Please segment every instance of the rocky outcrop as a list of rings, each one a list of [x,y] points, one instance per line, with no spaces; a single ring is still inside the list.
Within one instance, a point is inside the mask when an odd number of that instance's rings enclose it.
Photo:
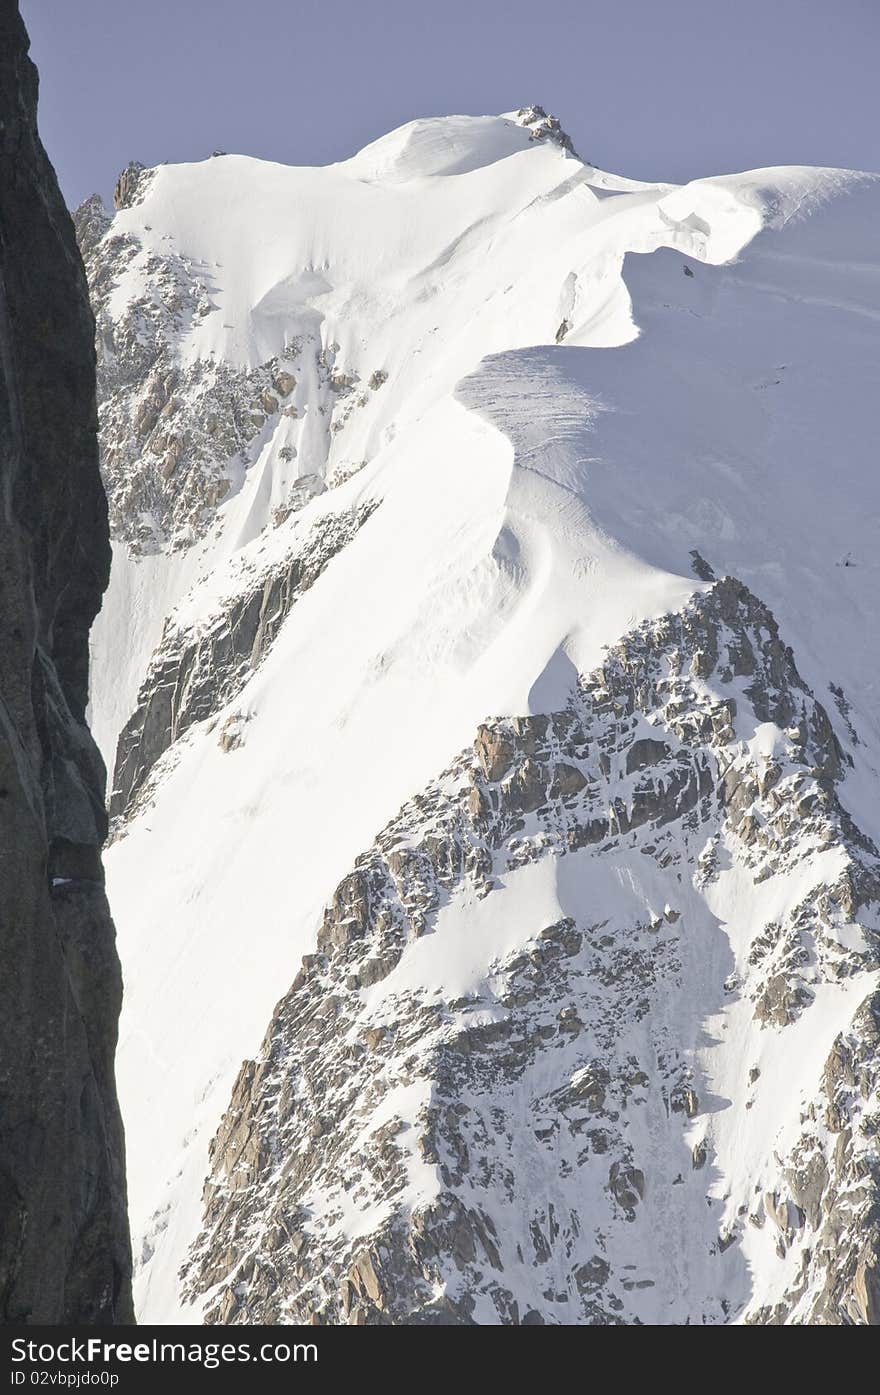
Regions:
[[[529,131],[530,139],[537,141],[549,141],[579,159],[571,139],[562,127],[559,118],[546,112],[541,105],[533,105],[517,110],[516,120]]]
[[[148,182],[150,174],[139,161],[132,160],[120,174],[115,185],[113,198],[114,206],[117,210],[129,207],[142,197],[145,182]]]
[[[777,1253],[785,1260],[792,1250],[797,1261],[783,1297],[757,1308],[750,1321],[778,1325],[794,1319],[813,1324],[880,1325],[880,1160],[877,1153],[878,1103],[880,1096],[880,991],[867,995],[846,1031],[837,1037],[823,1069],[820,1092],[802,1117],[803,1131],[783,1163],[778,1191],[764,1195],[751,1220],[759,1225],[765,1216],[773,1224]],[[876,900],[880,887],[874,885],[872,899]]]
[[[126,1222],[123,1140],[114,1082],[114,1059],[121,984],[112,923],[104,892],[100,852],[106,829],[103,765],[84,722],[88,691],[88,634],[107,582],[110,557],[106,503],[98,472],[93,322],[73,228],[36,130],[37,78],[17,4],[4,0],[0,7],[0,482],[0,624],[3,654],[0,688],[0,1082],[0,1322],[101,1323],[131,1320],[129,1243]]]
[[[824,710],[804,683],[767,607],[728,577],[684,609],[624,636],[561,712],[484,723],[471,749],[399,812],[338,887],[299,975],[277,1008],[258,1059],[244,1063],[212,1147],[202,1229],[183,1274],[187,1297],[205,1302],[208,1322],[451,1323],[876,1322],[879,1188],[873,1146],[878,1068],[876,994],[867,998],[793,1117],[794,1136],[761,1156],[758,1206],[743,1173],[741,1194],[721,1193],[714,1115],[734,1105],[713,1095],[705,1026],[735,1008],[757,1050],[763,1034],[784,1036],[843,985],[875,982],[880,946],[871,911],[880,891],[877,852],[853,825],[836,792],[847,761]],[[571,881],[578,912],[493,938],[529,899],[522,877],[555,866],[560,904]],[[738,1129],[745,1140],[766,1087],[761,1069],[736,1057]],[[723,934],[713,910],[717,880],[735,865],[747,917]],[[759,1232],[779,1300],[773,1309],[754,1296],[746,1243]],[[466,994],[444,987],[444,971],[464,955],[472,967]],[[771,756],[750,742],[756,729],[775,733]]]
[[[369,517],[376,503],[323,517],[285,559],[250,581],[216,614],[195,631],[167,624],[161,645],[154,654],[139,693],[137,707],[119,737],[110,809],[113,818],[129,813],[157,762],[191,726],[214,716],[241,691],[266,654],[292,608]]]
[[[102,471],[108,493],[111,531],[133,554],[185,548],[205,535],[219,505],[242,484],[246,471],[266,448],[276,457],[281,485],[272,520],[278,524],[314,496],[352,476],[365,462],[352,460],[330,471],[327,466],[332,440],[388,379],[384,369],[376,368],[365,383],[340,361],[338,344],[323,344],[318,332],[289,335],[283,352],[248,370],[213,356],[181,355],[180,342],[193,327],[219,312],[215,270],[168,246],[147,241],[147,229],[138,235],[118,230],[97,194],[86,199],[73,215],[96,320],[97,377]],[[114,200],[118,211],[142,200],[156,172],[133,163],[120,175]]]

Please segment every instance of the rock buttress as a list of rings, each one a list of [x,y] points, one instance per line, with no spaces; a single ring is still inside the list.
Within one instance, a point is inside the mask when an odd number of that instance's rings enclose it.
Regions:
[[[557,712],[487,719],[450,767],[405,804],[337,887],[291,989],[277,1006],[258,1057],[243,1064],[211,1148],[202,1227],[183,1270],[184,1294],[214,1323],[609,1325],[646,1323],[875,1324],[880,1320],[877,1136],[880,1053],[879,934],[880,858],[838,797],[849,758],[765,605],[734,578],[722,578],[677,613],[646,622],[620,639]],[[553,896],[542,902],[533,873],[554,864]],[[796,1080],[798,1056],[814,1038],[827,1044]],[[465,952],[467,973],[447,970]]]
[[[123,1135],[113,1078],[121,983],[113,926],[104,892],[100,853],[106,830],[103,765],[84,721],[88,690],[88,635],[108,579],[110,556],[106,503],[98,471],[93,323],[73,227],[36,129],[37,77],[16,0],[0,1],[0,639],[0,1121],[0,1321],[36,1323],[131,1321],[130,1250],[126,1218]]]

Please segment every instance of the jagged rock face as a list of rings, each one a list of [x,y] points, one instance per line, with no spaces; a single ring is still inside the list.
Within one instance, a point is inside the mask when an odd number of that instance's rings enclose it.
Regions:
[[[375,503],[323,518],[281,565],[276,564],[250,582],[203,625],[194,631],[169,623],[142,684],[136,709],[120,735],[110,807],[112,816],[129,815],[156,763],[192,725],[213,717],[237,697],[262,660],[297,600],[312,586],[335,555],[346,545],[374,510]]]
[[[128,207],[139,199],[142,191],[142,177],[145,173],[144,166],[138,161],[132,160],[120,174],[115,185],[113,198],[114,206],[117,210]]]
[[[877,852],[844,811],[835,792],[845,759],[824,710],[805,685],[768,609],[738,582],[724,579],[677,613],[628,633],[561,712],[485,723],[447,772],[404,807],[338,887],[311,955],[277,1009],[258,1058],[244,1064],[212,1147],[202,1230],[183,1274],[188,1297],[206,1300],[208,1322],[452,1323],[877,1322],[878,1316],[877,1088],[880,1057],[876,979],[880,942],[870,910],[880,895]],[[864,1000],[792,1109],[783,1152],[763,1148],[762,1117],[780,1106],[780,1091],[755,1062],[777,1042],[789,1053],[822,1031],[822,1003],[844,991]],[[731,1053],[737,1100],[722,1097],[706,1027],[739,1022],[747,1057]],[[563,915],[553,923],[529,923],[530,885],[552,874]],[[739,1167],[736,1195],[723,1189],[726,1109],[736,1109],[735,1147],[755,1165]],[[736,880],[741,925],[719,930],[723,880]],[[761,750],[745,734],[773,729],[774,748]]]
[[[175,333],[192,317],[212,313],[209,287],[199,269],[177,254],[146,254],[135,239],[123,233],[108,233],[110,219],[96,195],[82,203],[74,216],[96,319],[102,466],[109,493],[111,530],[137,550],[155,548],[171,538],[184,546],[204,530],[212,509],[231,487],[225,467],[257,435],[260,395],[272,386],[271,368],[254,375],[238,374],[226,364],[199,363],[184,371],[175,360]],[[151,283],[148,293],[130,303],[122,316],[112,316],[108,304],[123,269],[142,263]],[[117,184],[116,209],[129,206],[149,173],[129,165]]]
[[[540,105],[532,105],[518,110],[516,119],[530,132],[530,139],[538,141],[547,140],[572,154],[577,155],[571,139],[562,127],[559,118],[549,113]]]
[[[212,293],[212,269],[180,253],[146,248],[134,235],[112,230],[112,220],[97,195],[85,200],[73,215],[96,320],[97,375],[102,468],[109,499],[111,532],[135,553],[184,549],[205,535],[221,502],[235,489],[267,440],[273,439],[288,479],[273,515],[277,525],[317,494],[351,477],[362,461],[331,472],[326,466],[332,440],[355,411],[366,406],[387,375],[377,367],[364,384],[339,359],[339,345],[322,343],[319,334],[291,334],[282,353],[248,370],[212,356],[190,362],[179,355],[179,338],[192,323],[220,313]],[[139,203],[154,173],[133,162],[118,178],[114,200],[117,211]],[[138,287],[119,308],[119,286],[127,272]],[[305,428],[309,469],[299,458]]]
[[[110,556],[106,504],[98,472],[92,315],[73,228],[36,130],[37,78],[17,5],[5,0],[0,9],[0,466],[2,473],[2,736],[0,740],[0,934],[3,944],[0,1067],[0,1321],[33,1323],[130,1321],[130,1260],[125,1203],[124,1154],[113,1067],[121,989],[113,926],[103,888],[100,849],[106,832],[103,766],[83,720],[88,694],[88,634],[108,578]]]

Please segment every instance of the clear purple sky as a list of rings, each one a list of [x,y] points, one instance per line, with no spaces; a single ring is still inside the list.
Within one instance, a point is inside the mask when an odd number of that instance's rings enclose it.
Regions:
[[[165,0],[20,0],[42,79],[40,129],[71,205],[95,189],[107,195],[119,170],[132,157],[149,164],[203,158],[217,148],[293,163],[323,163],[346,157],[365,143],[415,116],[456,112],[483,114],[537,102],[559,115],[582,156],[632,177],[673,180],[776,163],[811,163],[879,170],[880,4],[875,0],[561,0]]]

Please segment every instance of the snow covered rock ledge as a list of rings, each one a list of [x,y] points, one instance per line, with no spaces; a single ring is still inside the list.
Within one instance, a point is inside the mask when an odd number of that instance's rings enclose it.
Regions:
[[[203,1230],[184,1273],[188,1297],[206,1296],[208,1322],[646,1322],[875,1320],[878,1184],[871,1107],[880,1071],[877,985],[880,937],[867,911],[880,893],[880,860],[835,796],[844,758],[825,713],[804,684],[768,610],[738,583],[725,579],[685,610],[626,635],[561,712],[481,725],[474,747],[404,807],[338,888],[290,992],[277,1007],[260,1055],[244,1065],[212,1148]]]

